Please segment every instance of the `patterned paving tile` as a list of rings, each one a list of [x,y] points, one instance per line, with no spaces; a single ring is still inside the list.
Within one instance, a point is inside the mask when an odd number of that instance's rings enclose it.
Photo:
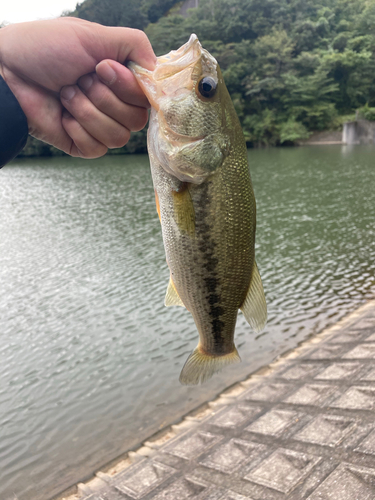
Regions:
[[[366,344],[360,344],[358,345],[343,356],[341,357],[344,359],[361,359],[368,358],[372,359],[375,358],[375,343],[368,343]]]
[[[218,436],[208,432],[198,431],[199,432],[190,433],[176,439],[165,447],[163,451],[176,456],[189,460],[198,456],[204,451],[205,451],[224,438],[222,436]]]
[[[240,404],[220,412],[220,414],[207,421],[208,424],[217,426],[223,428],[235,428],[241,425],[252,418],[263,410],[261,407],[257,406],[242,404]]]
[[[357,330],[366,329],[374,326],[374,319],[371,317],[364,317],[359,321],[352,325],[351,328]]]
[[[319,379],[332,380],[336,379],[340,380],[341,379],[348,379],[353,378],[355,374],[359,372],[363,365],[359,363],[334,363],[329,366],[321,373],[314,378]]]
[[[354,430],[356,424],[354,419],[351,419],[340,416],[319,415],[293,437],[296,439],[317,444],[324,446],[337,446],[348,435]]]
[[[263,384],[255,388],[248,391],[243,395],[243,399],[250,400],[269,401],[273,402],[278,401],[288,392],[294,387],[288,384],[276,383],[270,383],[268,384]]]
[[[367,454],[375,455],[375,431],[372,431],[360,444],[355,450],[356,451]]]
[[[375,368],[373,369],[361,378],[361,380],[368,381],[375,381]]]
[[[280,375],[280,377],[292,380],[298,380],[303,379],[308,377],[312,377],[322,369],[322,366],[319,364],[307,363],[305,364],[298,364],[289,368]]]
[[[282,448],[277,450],[270,456],[266,459],[256,468],[243,478],[286,494],[293,490],[301,480],[305,478],[314,467],[321,459],[320,457],[297,452]]]
[[[204,496],[204,500],[252,500],[250,497],[241,495],[233,491],[224,489],[225,488],[214,488],[214,489]],[[177,500],[179,499],[174,499]]]
[[[185,477],[179,479],[153,498],[156,500],[175,500],[200,499],[205,498],[208,490],[208,484],[194,480]]]
[[[114,483],[115,488],[131,497],[135,499],[140,499],[141,498],[159,485],[177,471],[176,470],[164,464],[154,461],[144,460],[140,463],[131,467],[121,474],[119,476]]]
[[[293,424],[294,424],[299,414],[293,411],[279,410],[274,409],[270,411],[258,419],[245,429],[248,431],[268,435],[278,436],[282,434],[284,430],[285,430]]]
[[[330,404],[334,407],[346,409],[367,410],[371,410],[375,408],[375,387],[368,387],[352,386],[339,398]]]
[[[204,466],[218,470],[226,473],[230,473],[251,460],[253,456],[259,454],[265,447],[262,445],[241,439],[233,438],[228,442],[220,446],[205,458],[198,461]]]
[[[328,344],[323,347],[321,347],[313,351],[310,351],[306,356],[307,359],[333,359],[339,357],[345,349],[343,349],[343,346],[339,345],[330,345]]]
[[[331,343],[352,343],[361,340],[364,334],[364,333],[360,331],[358,332],[348,332],[344,333],[340,332],[331,337],[328,342]]]
[[[374,500],[375,496],[375,470],[356,466],[349,464],[340,464],[328,477],[308,498],[308,500]]]
[[[330,395],[337,389],[333,386],[327,385],[322,385],[306,384],[300,388],[294,393],[285,399],[284,402],[293,404],[306,405],[316,405],[321,403]]]

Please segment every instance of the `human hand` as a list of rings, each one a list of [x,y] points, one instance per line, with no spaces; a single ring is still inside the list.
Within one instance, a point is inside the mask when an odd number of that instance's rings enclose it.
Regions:
[[[142,130],[147,121],[148,102],[131,72],[122,64],[127,60],[132,60],[149,69],[153,69],[156,58],[148,39],[142,31],[118,27],[106,27],[76,18],[60,18],[52,20],[14,24],[0,29],[0,73],[16,97],[27,118],[30,134],[74,156],[89,158],[99,157],[106,153],[107,148],[121,147],[129,141],[130,131]]]

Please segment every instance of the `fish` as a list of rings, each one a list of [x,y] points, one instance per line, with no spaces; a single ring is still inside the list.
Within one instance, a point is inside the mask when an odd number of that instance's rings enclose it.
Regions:
[[[262,282],[255,259],[256,204],[249,169],[246,144],[240,123],[216,59],[202,47],[196,35],[192,34],[188,42],[177,49],[157,58],[155,69],[150,71],[132,62],[127,64],[151,104],[147,142],[157,210],[161,224],[163,240],[170,277],[165,299],[165,306],[183,306],[191,313],[199,334],[199,343],[184,364],[179,381],[184,385],[195,385],[203,383],[224,367],[241,361],[233,337],[239,309],[255,332],[262,332],[267,320],[267,306]]]

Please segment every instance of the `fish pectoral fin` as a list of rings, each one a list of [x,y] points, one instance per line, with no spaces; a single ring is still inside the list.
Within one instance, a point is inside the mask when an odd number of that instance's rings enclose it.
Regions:
[[[249,324],[255,332],[259,333],[263,330],[267,321],[267,307],[262,282],[256,263],[254,262],[253,272],[249,288],[245,300],[240,308]]]
[[[185,306],[180,297],[175,287],[171,277],[170,278],[170,279],[167,290],[165,300],[165,306],[167,307],[177,305],[175,306],[180,306],[185,307]]]
[[[199,345],[189,356],[181,372],[179,380],[182,385],[196,385],[201,384],[213,376],[217,372],[228,365],[241,362],[241,359],[235,347],[234,346],[233,351],[226,355],[218,356],[209,355],[202,352]]]

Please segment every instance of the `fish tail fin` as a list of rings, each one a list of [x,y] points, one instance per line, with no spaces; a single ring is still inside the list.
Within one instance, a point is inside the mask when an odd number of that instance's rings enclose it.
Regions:
[[[202,352],[199,345],[189,356],[181,372],[179,380],[182,385],[197,385],[203,383],[227,365],[242,362],[235,346],[233,347],[233,351],[225,355],[219,356],[213,356]]]

